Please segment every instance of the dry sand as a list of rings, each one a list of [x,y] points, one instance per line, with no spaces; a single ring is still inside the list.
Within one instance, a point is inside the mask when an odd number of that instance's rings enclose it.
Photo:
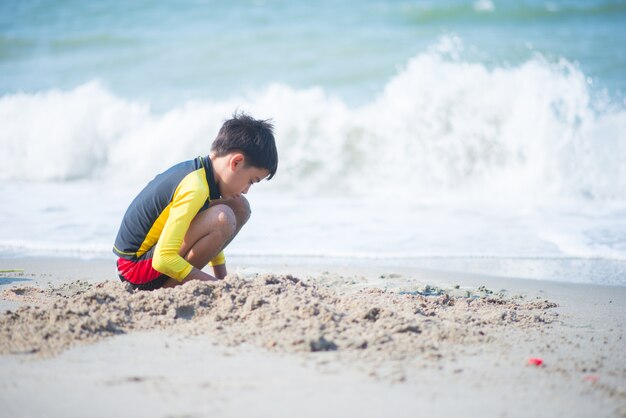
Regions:
[[[308,270],[308,274],[284,274],[291,266],[274,267],[277,274],[258,274],[243,270],[218,283],[193,283],[177,288],[138,293],[116,281],[102,281],[103,270],[77,281],[74,273],[59,281],[55,275],[13,273],[1,292],[0,334],[0,391],[5,416],[79,416],[89,402],[101,405],[88,415],[180,416],[408,416],[626,416],[626,351],[623,337],[626,302],[624,288],[540,283],[545,290],[533,291],[538,282],[510,281],[507,290],[487,287],[496,280],[469,278],[455,286],[431,275],[429,285],[416,279],[415,274],[347,271],[353,275]],[[539,366],[528,364],[530,357],[542,359]],[[39,267],[50,270],[54,263],[46,260]],[[66,402],[68,391],[80,396]],[[113,399],[130,400],[133,407],[118,402]],[[27,271],[38,271],[34,262]]]
[[[71,282],[45,290],[29,286],[16,286],[1,293],[4,299],[26,301],[30,304],[0,316],[0,354],[16,354],[33,353],[49,356],[80,342],[93,342],[106,337],[138,330],[146,330],[186,325],[185,332],[213,334],[220,342],[229,345],[250,344],[278,351],[343,351],[353,357],[377,361],[440,357],[447,346],[488,343],[492,335],[507,327],[526,328],[539,328],[551,323],[558,315],[547,310],[557,305],[547,301],[526,301],[509,299],[486,290],[475,292],[464,291],[455,296],[438,289],[392,292],[376,289],[361,290],[354,293],[343,293],[289,276],[262,276],[249,280],[234,275],[216,283],[194,282],[180,287],[149,292],[135,291],[119,282],[110,281],[92,284],[82,281]]]

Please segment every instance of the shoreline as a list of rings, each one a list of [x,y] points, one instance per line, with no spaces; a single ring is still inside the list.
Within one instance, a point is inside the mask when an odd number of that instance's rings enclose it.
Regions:
[[[170,327],[131,331],[85,344],[80,342],[52,356],[41,358],[31,355],[0,355],[3,416],[30,416],[45,413],[51,416],[79,415],[86,406],[97,405],[96,417],[129,412],[118,405],[133,403],[133,416],[209,415],[304,416],[414,416],[417,412],[430,416],[626,416],[626,355],[623,348],[626,326],[626,287],[542,281],[445,272],[405,266],[343,265],[295,262],[270,263],[240,259],[232,260],[231,272],[243,278],[244,285],[266,275],[280,276],[290,274],[342,301],[357,294],[365,307],[375,302],[389,310],[397,302],[385,306],[380,298],[422,292],[425,285],[451,292],[477,292],[481,286],[501,294],[510,308],[500,311],[495,305],[471,314],[487,325],[485,338],[463,333],[450,325],[464,316],[446,316],[449,308],[437,306],[433,297],[424,298],[436,315],[421,324],[422,334],[410,344],[398,346],[408,354],[397,359],[398,350],[372,345],[381,355],[341,350],[322,352],[282,350],[260,346],[241,319],[220,331],[200,318]],[[0,292],[33,284],[43,289],[81,280],[93,286],[105,279],[115,282],[113,261],[104,259],[84,260],[48,258],[0,259],[0,269],[25,268],[24,274],[0,274]],[[559,306],[538,311],[543,315],[538,323],[498,325],[494,315],[509,314],[515,307],[521,316],[532,302],[546,300]],[[29,303],[1,299],[0,311],[15,310]],[[529,358],[542,358],[543,367],[527,366]],[[423,342],[426,350],[421,354],[410,350]],[[58,402],[73,391],[73,402]],[[263,286],[240,291],[263,291]],[[111,397],[129,402],[110,403]],[[297,295],[282,300],[295,303]],[[355,332],[355,325],[348,325],[347,332]],[[223,334],[239,328],[240,334]],[[393,341],[406,338],[398,334]]]
[[[382,272],[397,270],[424,275],[430,273],[438,276],[445,275],[466,278],[470,277],[481,278],[493,277],[500,280],[552,282],[570,284],[584,284],[604,286],[626,286],[626,259],[591,257],[550,257],[462,256],[384,257],[350,256],[285,255],[228,255],[228,265],[245,270],[255,269],[259,271],[269,268],[284,268],[318,270],[318,265],[322,268],[342,268],[347,266],[352,270],[357,269],[360,273],[372,269]],[[104,276],[112,271],[115,275],[115,258],[112,254],[99,252],[89,253],[63,254],[10,252],[0,256],[0,270],[16,268],[27,265],[37,271],[42,271],[42,265],[54,265],[57,272],[73,274],[69,266],[89,263],[91,268],[95,267],[97,273]],[[581,267],[588,270],[599,270],[593,278],[588,272],[581,272]],[[603,275],[613,276],[608,280],[600,279]]]

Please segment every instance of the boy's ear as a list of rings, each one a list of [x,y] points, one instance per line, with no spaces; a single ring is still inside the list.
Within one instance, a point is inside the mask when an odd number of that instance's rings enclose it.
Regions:
[[[231,157],[229,163],[231,170],[235,169],[241,165],[242,167],[245,162],[245,156],[241,153],[234,153]]]

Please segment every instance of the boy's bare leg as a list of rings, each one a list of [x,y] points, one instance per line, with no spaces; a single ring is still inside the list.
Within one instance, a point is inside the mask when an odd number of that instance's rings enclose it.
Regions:
[[[221,251],[230,243],[250,217],[251,213],[248,200],[241,196],[236,198],[225,200],[220,199],[211,202],[210,207],[196,216],[193,220],[185,236],[179,253],[196,268],[201,270]],[[162,287],[172,287],[182,283],[170,278]],[[226,273],[225,266],[216,268],[219,278],[223,278]]]
[[[218,199],[211,201],[210,208],[221,204],[230,207],[235,216],[236,222],[235,231],[222,247],[222,250],[227,247],[249,219],[251,215],[251,210],[248,200],[243,196],[241,195],[238,197],[226,200],[222,199]]]

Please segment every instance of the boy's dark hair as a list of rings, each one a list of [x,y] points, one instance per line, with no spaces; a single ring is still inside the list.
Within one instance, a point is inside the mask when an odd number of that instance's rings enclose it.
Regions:
[[[232,152],[241,152],[245,157],[247,164],[258,168],[268,169],[269,173],[268,180],[272,178],[277,171],[278,157],[273,131],[273,123],[269,120],[257,120],[242,112],[236,112],[231,119],[225,121],[211,147],[211,152],[220,157]]]

